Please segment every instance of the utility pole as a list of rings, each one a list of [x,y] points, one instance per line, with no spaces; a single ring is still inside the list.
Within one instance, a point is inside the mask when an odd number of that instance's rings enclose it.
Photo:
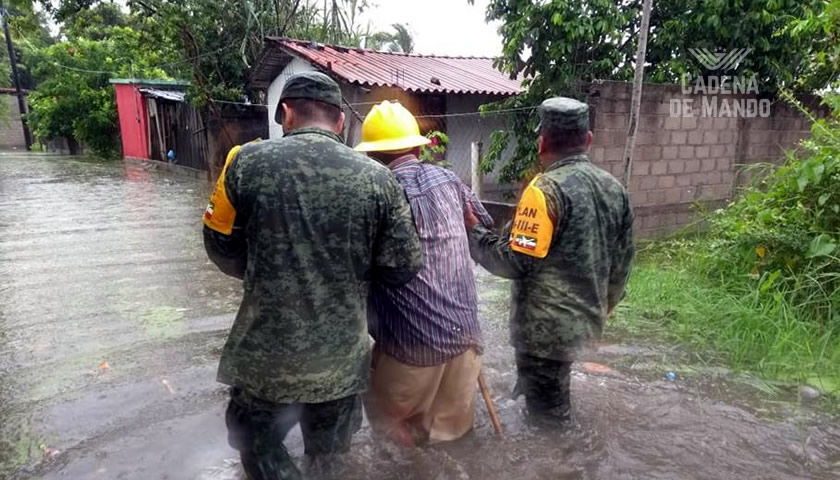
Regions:
[[[639,120],[640,106],[643,83],[644,66],[646,55],[647,42],[650,18],[652,6],[652,0],[644,0],[643,7],[638,46],[633,87],[629,123],[628,136],[626,141],[624,157],[624,167],[623,178],[625,187],[629,189],[629,185],[632,174],[632,168],[633,152],[636,141],[636,134]]]
[[[3,29],[6,40],[6,44],[17,98],[23,132],[27,151],[31,149],[32,142],[32,138],[24,115],[27,113],[24,95],[21,88],[17,65],[17,61],[10,34],[7,21],[8,11],[5,7],[0,7],[0,16],[2,16]]]

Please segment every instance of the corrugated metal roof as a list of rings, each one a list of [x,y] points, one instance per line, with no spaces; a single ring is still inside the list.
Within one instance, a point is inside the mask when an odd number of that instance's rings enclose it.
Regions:
[[[166,90],[150,88],[140,88],[139,91],[146,96],[166,100],[178,102],[183,102],[185,99],[185,92],[181,91]]]
[[[521,82],[510,78],[493,67],[493,59],[484,57],[453,57],[390,53],[320,44],[273,37],[267,39],[267,50],[276,50],[305,59],[322,70],[348,82],[365,86],[396,87],[407,91],[423,93],[480,94],[497,95],[515,95],[522,91]],[[272,52],[266,51],[263,55],[252,78],[265,81],[279,73],[275,69],[283,65]]]

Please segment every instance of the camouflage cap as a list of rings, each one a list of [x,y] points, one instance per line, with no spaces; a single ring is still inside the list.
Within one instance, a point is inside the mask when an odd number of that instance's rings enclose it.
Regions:
[[[571,98],[561,97],[554,97],[546,100],[538,107],[538,112],[540,121],[537,129],[538,133],[543,127],[553,129],[566,130],[589,129],[589,105]]]
[[[339,85],[330,77],[322,73],[313,71],[293,75],[286,81],[279,100],[275,118],[278,123],[282,123],[282,110],[279,106],[279,102],[288,99],[306,99],[320,101],[338,108],[342,108],[342,95]]]

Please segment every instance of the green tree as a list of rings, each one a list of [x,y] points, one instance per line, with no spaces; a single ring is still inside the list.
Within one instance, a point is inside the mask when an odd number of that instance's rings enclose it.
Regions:
[[[366,37],[364,46],[367,48],[380,51],[385,50],[390,52],[413,53],[414,49],[414,38],[407,25],[401,24],[392,24],[393,32],[377,32]]]
[[[170,43],[180,45],[184,53],[184,61],[191,67],[193,84],[189,97],[201,106],[211,99],[241,100],[248,95],[249,70],[261,54],[266,36],[284,36],[358,47],[365,35],[358,23],[359,15],[369,7],[366,0],[217,0],[127,0],[132,12],[153,18],[159,23],[160,30]]]
[[[817,79],[808,78],[808,56],[821,36],[815,31],[794,35],[787,27],[797,20],[823,10],[826,2],[822,0],[743,0],[736,2],[721,0],[668,0],[656,2],[651,22],[651,42],[648,48],[648,61],[651,65],[649,79],[662,82],[677,82],[681,73],[702,74],[701,66],[691,58],[688,48],[707,48],[713,51],[727,51],[737,48],[751,48],[752,52],[738,66],[738,74],[748,76],[755,74],[763,92],[772,93],[781,88],[793,88],[798,84],[808,90],[822,88]]]
[[[260,100],[248,88],[250,68],[262,53],[265,36],[286,36],[358,47],[370,32],[359,24],[359,15],[369,7],[367,0],[128,0],[124,3],[98,0],[44,0],[44,8],[61,27],[62,41],[55,44],[31,42],[26,54],[33,56],[39,85],[31,98],[32,110],[31,119],[37,134],[43,137],[68,136],[85,142],[98,153],[112,156],[117,150],[117,116],[108,79],[114,77],[178,78],[192,80],[187,98],[200,107],[206,107],[211,115],[219,113],[212,99],[240,101],[250,96],[252,100]],[[411,38],[398,34],[397,43],[411,49]],[[82,93],[73,97],[74,90]]]
[[[593,79],[628,80],[632,77],[641,6],[641,0],[551,0],[490,0],[486,19],[501,22],[503,52],[496,66],[509,75],[522,77],[527,91],[523,95],[486,107],[485,111],[534,106],[549,95],[562,95],[585,98],[587,94],[584,86]],[[652,12],[646,74],[648,81],[676,82],[685,74],[701,74],[701,67],[688,53],[688,48],[707,48],[713,50],[752,48],[753,52],[739,65],[739,74],[756,76],[763,92],[770,93],[782,87],[799,87],[810,91],[826,85],[825,69],[815,69],[811,56],[829,38],[816,26],[793,31],[789,26],[809,15],[819,18],[826,6],[824,0],[658,0]],[[524,109],[519,114],[510,115],[511,129],[494,133],[482,166],[486,170],[494,169],[514,136],[517,140],[512,158],[502,166],[500,180],[508,182],[518,181],[536,162],[533,134],[536,120],[532,110]]]
[[[803,42],[811,42],[811,47],[805,58],[805,71],[796,86],[802,89],[818,89],[826,85],[840,83],[840,0],[830,0],[822,10],[811,8],[807,9],[804,16],[791,22],[782,34],[796,39]]]
[[[25,43],[37,44],[42,46],[48,44],[51,40],[46,24],[46,20],[42,12],[35,10],[31,0],[8,0],[0,3],[6,17],[11,35],[17,61],[18,79],[23,89],[31,89],[35,87],[25,49],[20,47]],[[14,86],[5,38],[1,38],[3,43],[0,49],[0,87],[10,87]],[[0,102],[0,118],[4,123],[8,121],[9,108],[7,102]],[[22,32],[27,32],[27,36],[23,36]]]
[[[487,12],[487,19],[502,21],[500,29],[503,41],[503,54],[496,62],[496,67],[513,77],[522,77],[526,93],[485,107],[484,112],[512,109],[516,111],[507,116],[510,128],[492,133],[487,155],[481,160],[484,171],[492,171],[512,141],[517,138],[512,157],[500,169],[501,182],[516,182],[536,163],[536,147],[533,135],[537,119],[529,108],[546,98],[557,93],[575,97],[585,97],[581,82],[597,78],[630,79],[635,46],[629,36],[637,17],[637,5],[606,0],[541,2],[517,0],[491,0]]]
[[[393,51],[398,51],[404,53],[412,53],[414,50],[414,41],[413,36],[406,25],[400,24],[395,24],[391,26],[395,29],[395,32],[393,42]]]
[[[32,47],[27,54],[32,58],[33,72],[40,83],[29,99],[31,110],[28,120],[36,136],[42,138],[65,137],[83,142],[96,154],[105,157],[112,157],[119,154],[119,129],[113,89],[108,80],[116,77],[170,78],[164,67],[172,60],[171,51],[153,48],[154,43],[139,27],[141,23],[106,4],[96,7],[78,19],[68,23],[62,32],[66,39],[43,48]]]

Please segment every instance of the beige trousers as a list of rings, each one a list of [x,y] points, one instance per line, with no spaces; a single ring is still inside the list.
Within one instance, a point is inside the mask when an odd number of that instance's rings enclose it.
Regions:
[[[365,410],[374,432],[386,435],[401,445],[411,446],[421,443],[432,443],[455,440],[461,437],[472,429],[475,409],[477,380],[481,364],[481,357],[472,349],[442,365],[427,367],[417,367],[405,364],[374,348],[371,385],[364,398]]]

